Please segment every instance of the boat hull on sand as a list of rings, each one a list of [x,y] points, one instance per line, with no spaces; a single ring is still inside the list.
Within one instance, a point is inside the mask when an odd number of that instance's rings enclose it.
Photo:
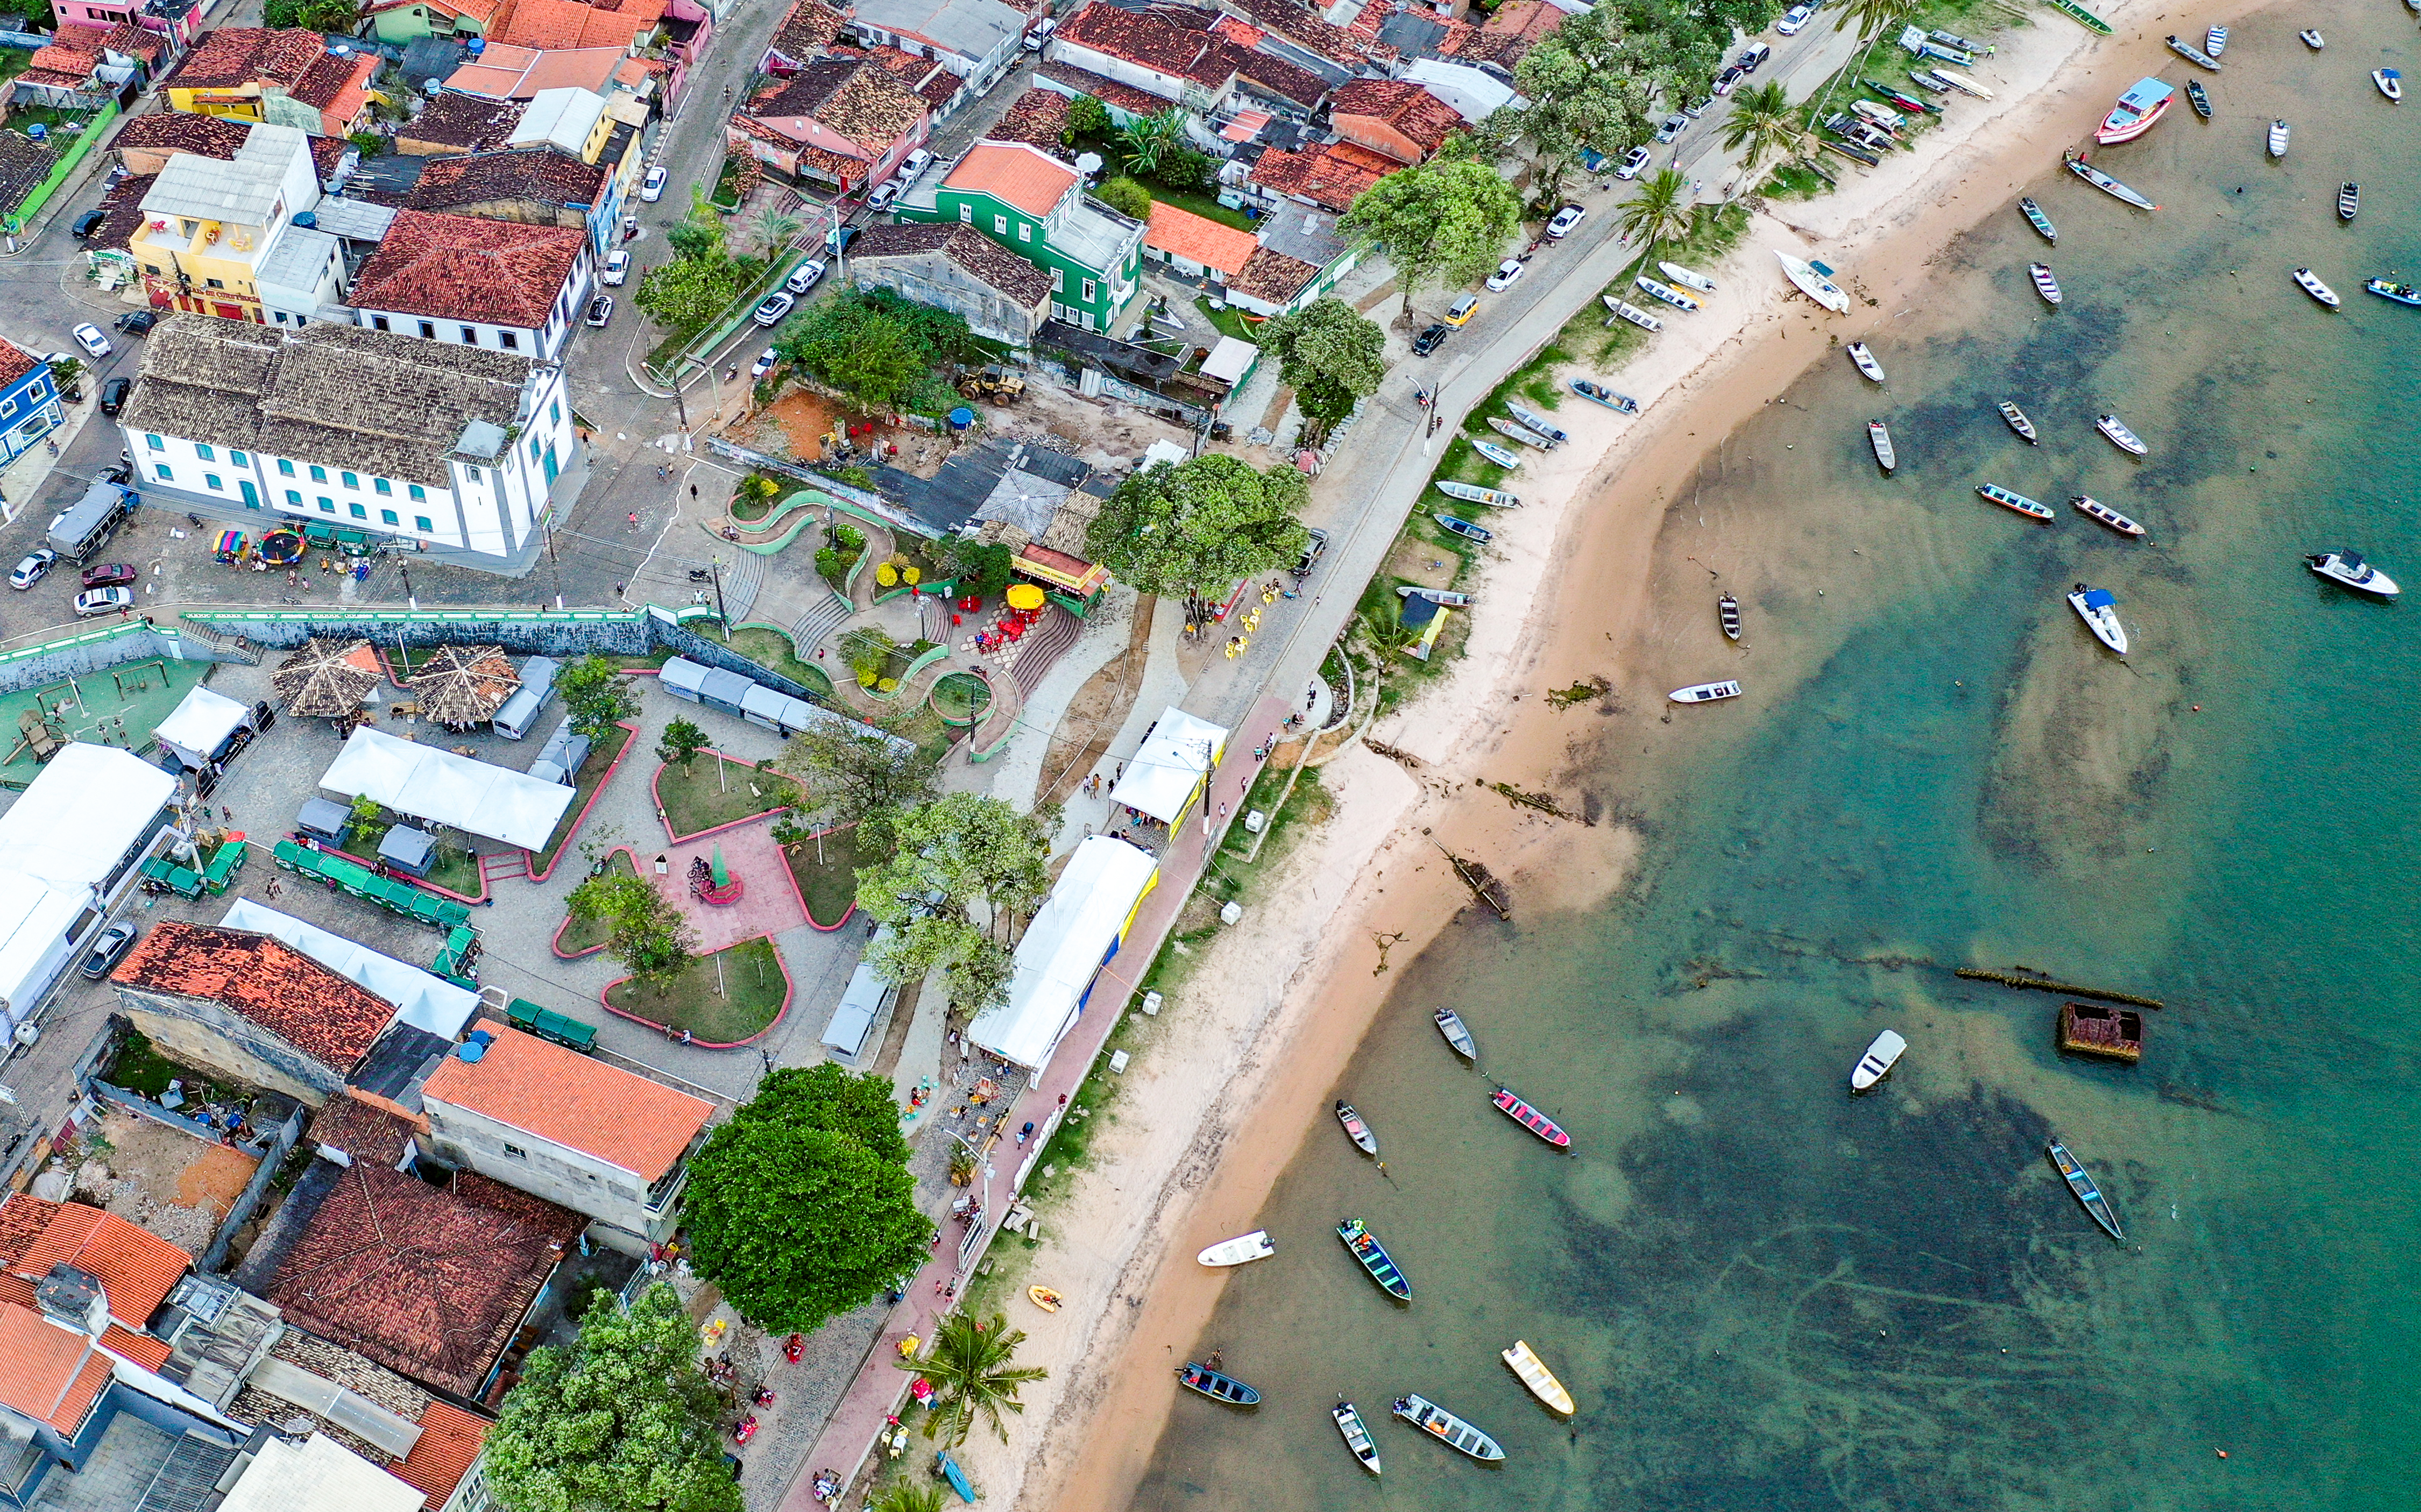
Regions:
[[[1736,680],[1725,680],[1694,685],[1675,690],[1668,695],[1669,701],[1678,704],[1696,704],[1740,697],[1742,694],[1742,685]]]
[[[2222,63],[2199,48],[2177,36],[2171,35],[2164,39],[2166,44],[2174,53],[2198,67],[2215,73],[2223,70]]]
[[[2125,1237],[2113,1209],[2088,1173],[2060,1141],[2047,1143],[2047,1154],[2077,1200],[2111,1238],[2123,1242]]]
[[[2291,128],[2284,119],[2274,119],[2268,130],[2266,141],[2268,156],[2274,160],[2282,160],[2289,147]]]
[[[2372,70],[2371,77],[2380,93],[2393,103],[2400,104],[2403,97],[2400,71],[2390,67]]]
[[[1882,383],[1886,381],[1886,373],[1865,342],[1852,342],[1845,349],[1859,372],[1873,382]]]
[[[1340,1400],[1332,1410],[1332,1417],[1349,1449],[1367,1471],[1375,1476],[1382,1473],[1381,1457],[1353,1403]]]
[[[2070,170],[2086,182],[2127,204],[2148,210],[2158,210],[2160,206],[2117,179],[2097,168],[2079,157],[2069,155],[2063,160]]]
[[[1027,1287],[1027,1294],[1032,1302],[1046,1313],[1054,1313],[1060,1310],[1064,1301],[1060,1294],[1050,1288],[1038,1285]]]
[[[1440,1007],[1433,1013],[1433,1019],[1442,1035],[1456,1053],[1467,1060],[1476,1060],[1476,1041],[1466,1025],[1456,1011],[1448,1007]]]
[[[1499,467],[1509,471],[1521,467],[1523,460],[1519,454],[1485,438],[1466,436],[1473,448],[1488,460]]]
[[[1890,1072],[1907,1048],[1906,1039],[1895,1031],[1885,1030],[1878,1034],[1850,1074],[1850,1086],[1852,1094],[1863,1094],[1883,1080]]]
[[[2190,102],[2198,117],[2207,121],[2212,117],[2212,107],[2208,92],[2199,81],[2188,80],[2185,86]]]
[[[2115,596],[2108,591],[2079,583],[2066,598],[2070,605],[2101,644],[2117,655],[2126,656],[2129,647],[2127,633],[2116,613]]]
[[[1492,533],[1484,528],[1452,516],[1439,514],[1432,517],[1440,526],[1454,534],[1485,545],[1492,539]]]
[[[1742,621],[1738,601],[1732,594],[1726,592],[1720,596],[1718,605],[1720,628],[1727,640],[1737,643],[1741,641],[1742,634]]]
[[[1662,332],[1662,320],[1613,295],[1601,295],[1601,301],[1615,316],[1651,333]]]
[[[1417,1395],[1397,1399],[1393,1406],[1394,1414],[1451,1447],[1474,1458],[1487,1462],[1501,1461],[1506,1457],[1503,1450],[1488,1434]]]
[[[1243,1382],[1193,1361],[1175,1368],[1180,1384],[1190,1390],[1226,1405],[1240,1407],[1256,1407],[1261,1400],[1261,1393]]]
[[[1704,308],[1698,300],[1657,280],[1642,274],[1634,276],[1634,287],[1650,297],[1676,308],[1694,313]]]
[[[1435,484],[1441,492],[1462,501],[1499,508],[1519,507],[1521,501],[1518,495],[1507,491],[1449,480],[1440,480]]]
[[[2055,519],[2054,512],[2050,507],[2025,496],[1991,484],[1976,485],[1976,491],[1988,500],[2023,515],[2046,522]]]
[[[1205,1267],[1219,1268],[1234,1267],[1273,1255],[1276,1249],[1264,1229],[1213,1244],[1199,1252],[1196,1261]]]
[[[1554,424],[1549,418],[1517,403],[1507,401],[1505,405],[1506,412],[1517,423],[1558,444],[1566,443],[1570,439],[1568,433]]]
[[[1517,1340],[1513,1346],[1501,1351],[1501,1358],[1538,1399],[1556,1412],[1568,1416],[1575,1411],[1575,1404],[1569,1391],[1524,1341]]]
[[[1658,265],[1661,272],[1674,284],[1704,293],[1711,294],[1717,291],[1717,285],[1713,280],[1683,266],[1668,261],[1660,261]]]
[[[1878,419],[1867,422],[1867,431],[1876,460],[1881,468],[1887,474],[1894,472],[1897,465],[1896,448],[1886,425]]]
[[[1811,264],[1776,250],[1776,255],[1788,277],[1802,292],[1835,313],[1847,314],[1851,306],[1849,296]]]
[[[1574,392],[1588,399],[1622,413],[1634,415],[1640,413],[1640,405],[1635,399],[1601,383],[1586,380],[1572,380],[1570,385]]]
[[[1384,1291],[1398,1301],[1410,1302],[1412,1294],[1410,1284],[1360,1219],[1350,1219],[1340,1223],[1337,1229],[1340,1239],[1376,1284]]]
[[[2143,526],[2087,495],[2074,495],[2070,502],[2074,508],[2116,533],[2132,538],[2142,538],[2146,533]]]
[[[1500,434],[1523,445],[1544,451],[1555,449],[1556,442],[1507,418],[1491,415],[1484,418],[1487,426]]]

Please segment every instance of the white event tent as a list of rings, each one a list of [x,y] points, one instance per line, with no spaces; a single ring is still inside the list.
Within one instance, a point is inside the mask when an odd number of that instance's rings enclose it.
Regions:
[[[178,786],[175,778],[121,748],[73,741],[61,748],[0,818],[0,1028],[11,1027],[28,1014],[73,955],[75,925],[123,889]]]
[[[320,782],[323,787],[353,797],[367,796],[396,813],[444,824],[531,851],[544,847],[575,789],[433,747],[405,740],[366,726],[355,730]]]
[[[1095,975],[1121,940],[1130,918],[1155,881],[1158,862],[1148,850],[1102,834],[1086,839],[1077,849],[1051,894],[1019,943],[1007,1003],[980,1013],[967,1031],[974,1044],[1017,1065],[1039,1070],[1081,1015]]]
[[[275,939],[397,1006],[398,1021],[450,1041],[458,1037],[477,1010],[478,994],[407,963],[252,900],[239,898],[222,919],[223,927],[264,934]]]
[[[155,739],[187,767],[196,769],[207,766],[235,731],[248,721],[251,712],[244,705],[197,683],[154,732]]]
[[[1110,795],[1112,803],[1132,807],[1172,827],[1179,822],[1204,787],[1205,774],[1216,765],[1229,733],[1226,728],[1207,723],[1172,705],[1164,710]]]

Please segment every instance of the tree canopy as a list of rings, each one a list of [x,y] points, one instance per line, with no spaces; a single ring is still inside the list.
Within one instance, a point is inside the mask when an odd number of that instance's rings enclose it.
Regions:
[[[971,346],[971,334],[963,320],[945,311],[903,301],[886,291],[839,291],[812,303],[786,324],[774,346],[780,359],[809,370],[867,410],[895,410],[905,406],[929,385],[935,366],[961,356]]]
[[[1308,497],[1308,480],[1290,466],[1260,471],[1231,455],[1210,453],[1177,463],[1162,462],[1123,481],[1087,529],[1088,554],[1140,592],[1222,598],[1240,580],[1297,560],[1309,539],[1299,515]]]
[[[999,799],[959,792],[901,812],[896,821],[898,850],[888,862],[858,870],[858,905],[893,930],[870,950],[867,959],[890,982],[915,981],[938,967],[945,971],[953,1005],[973,1012],[1000,1002],[1012,969],[1007,945],[1018,917],[1031,912],[1050,891],[1046,865],[1056,808],[1023,813]]]
[[[1376,392],[1386,370],[1382,329],[1341,300],[1325,295],[1300,311],[1279,315],[1267,321],[1259,333],[1261,347],[1278,356],[1282,382],[1295,390],[1297,401],[1305,414],[1326,427],[1350,415],[1359,400]]]
[[[606,949],[641,986],[661,987],[688,965],[695,949],[695,937],[682,912],[646,880],[631,873],[606,872],[586,879],[567,896],[566,906],[571,917],[584,923],[603,922],[610,927]]]
[[[872,725],[820,724],[793,738],[780,761],[780,769],[800,779],[817,812],[835,825],[858,823],[860,854],[880,854],[892,845],[893,820],[898,812],[927,801],[938,791],[937,762],[930,755],[893,733],[898,719],[878,719]]]
[[[592,653],[570,662],[558,673],[554,685],[564,699],[573,730],[595,742],[601,742],[617,723],[636,716],[640,702],[618,668],[608,658]]]
[[[917,1208],[889,1080],[823,1065],[778,1069],[759,1083],[755,1098],[716,1129],[693,1161],[683,1211],[695,1266],[746,1320],[771,1333],[805,1332],[878,1296],[914,1270],[926,1256],[932,1224]]]
[[[1359,195],[1339,223],[1341,229],[1382,244],[1395,268],[1408,318],[1417,290],[1439,283],[1456,287],[1476,281],[1495,266],[1521,222],[1520,197],[1492,166],[1474,160],[1442,158],[1390,174]]]
[[[485,1478],[499,1506],[509,1512],[740,1512],[740,1489],[722,1459],[718,1395],[697,1366],[697,1334],[671,1286],[658,1283],[624,1310],[603,1292],[584,1315],[580,1334],[570,1349],[543,1347],[531,1350],[485,1442]]]
[[[1535,196],[1542,210],[1551,210],[1561,196],[1562,179],[1585,151],[1616,157],[1650,136],[1648,114],[1651,98],[1668,84],[1663,69],[1626,55],[1628,39],[1614,23],[1611,6],[1601,6],[1570,18],[1531,48],[1515,68],[1515,84],[1524,103],[1501,107],[1483,122],[1484,144],[1497,151],[1526,145],[1538,170],[1533,181]]]
[[[1044,1367],[1012,1364],[1015,1353],[1027,1336],[1022,1330],[1009,1329],[1006,1316],[996,1313],[985,1323],[961,1311],[945,1318],[935,1330],[932,1353],[927,1360],[898,1362],[899,1367],[926,1375],[937,1389],[934,1409],[926,1426],[926,1433],[954,1446],[963,1444],[979,1414],[1006,1443],[1008,1437],[1003,1412],[1023,1413],[1020,1387],[1049,1376]]]

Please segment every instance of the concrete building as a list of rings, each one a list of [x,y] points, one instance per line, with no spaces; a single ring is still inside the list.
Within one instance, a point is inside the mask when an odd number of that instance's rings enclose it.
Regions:
[[[859,289],[884,288],[912,302],[951,311],[964,319],[976,335],[1022,348],[1029,346],[1042,322],[1051,317],[1052,279],[1041,268],[962,225],[939,223],[878,225],[865,228],[850,245],[846,276]]]
[[[343,297],[343,249],[335,236],[293,220],[320,202],[320,178],[305,132],[285,125],[258,124],[227,161],[185,150],[167,159],[142,202],[145,220],[127,243],[154,305],[260,323],[302,327]]]
[[[0,340],[0,460],[15,458],[62,422],[63,410],[58,391],[48,365],[6,340]]]
[[[1137,289],[1145,226],[1086,195],[1084,181],[1072,167],[1024,143],[977,142],[946,176],[936,181],[929,174],[898,201],[897,219],[905,224],[958,223],[965,225],[1043,270],[1052,278],[1052,318],[1086,330],[1107,330]]]
[[[378,249],[356,272],[351,300],[359,324],[368,329],[554,361],[579,319],[594,269],[586,224],[588,206],[580,206],[570,225],[524,225],[461,214],[436,214],[410,209],[398,211]],[[474,185],[471,192],[508,198],[513,184]],[[597,170],[573,163],[564,177],[592,178]],[[448,172],[476,157],[438,160]],[[504,162],[528,164],[528,157],[504,154]],[[523,182],[519,186],[532,195],[546,192]]]
[[[805,65],[786,81],[768,88],[732,115],[726,126],[727,150],[751,154],[777,180],[813,185],[838,194],[854,194],[891,177],[906,155],[927,142],[932,119],[924,101],[898,77],[873,59],[828,57]]]

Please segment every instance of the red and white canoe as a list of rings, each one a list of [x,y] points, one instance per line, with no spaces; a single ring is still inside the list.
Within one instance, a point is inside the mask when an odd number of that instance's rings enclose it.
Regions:
[[[1545,1142],[1558,1148],[1570,1148],[1570,1136],[1557,1125],[1507,1088],[1500,1085],[1491,1099],[1494,1106]]]
[[[2105,146],[2134,140],[2148,131],[2173,103],[2176,90],[2158,77],[2147,77],[2134,84],[2121,96],[2095,132],[2096,141]]]

